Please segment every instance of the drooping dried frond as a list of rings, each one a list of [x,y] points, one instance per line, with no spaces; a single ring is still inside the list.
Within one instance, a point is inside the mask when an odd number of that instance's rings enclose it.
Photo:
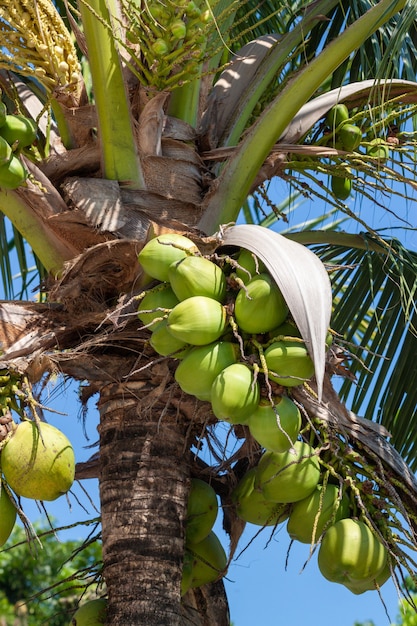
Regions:
[[[13,71],[25,76],[34,77],[50,92],[63,88],[67,91],[76,92],[81,72],[72,38],[51,0],[13,0],[0,6],[0,29],[2,44],[0,52],[0,68]]]

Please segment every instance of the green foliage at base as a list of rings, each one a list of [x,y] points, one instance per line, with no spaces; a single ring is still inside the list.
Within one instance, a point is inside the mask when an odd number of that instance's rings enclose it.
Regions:
[[[97,540],[85,544],[80,550],[80,540],[60,541],[50,528],[38,524],[34,526],[42,545],[37,540],[27,541],[25,531],[19,527],[15,529],[8,543],[8,547],[0,552],[0,622],[10,626],[21,623],[27,626],[38,626],[44,623],[50,626],[67,626],[70,620],[71,613],[75,608],[88,582],[93,582],[97,565],[101,560],[101,546]],[[84,600],[92,594],[87,590]]]

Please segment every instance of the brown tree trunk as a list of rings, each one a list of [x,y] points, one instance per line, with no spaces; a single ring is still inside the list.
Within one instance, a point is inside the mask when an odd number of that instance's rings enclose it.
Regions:
[[[116,383],[103,387],[99,401],[100,421],[100,455],[101,461],[100,494],[102,511],[103,557],[105,565],[105,579],[109,596],[109,612],[107,623],[113,626],[178,626],[182,625],[180,588],[184,543],[184,522],[189,484],[190,467],[187,440],[187,427],[180,415],[159,398],[146,406],[137,399],[149,396],[141,383],[121,385]]]

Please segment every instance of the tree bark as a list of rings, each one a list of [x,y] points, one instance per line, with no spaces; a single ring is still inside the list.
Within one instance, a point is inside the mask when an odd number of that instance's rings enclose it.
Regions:
[[[184,523],[190,476],[186,423],[161,398],[149,403],[147,407],[138,398],[146,399],[146,389],[141,388],[142,383],[121,385],[114,383],[103,388],[99,400],[100,422],[100,493],[102,512],[103,552],[105,578],[109,597],[109,613],[106,621],[113,626],[178,626],[182,625],[180,588],[184,545]]]

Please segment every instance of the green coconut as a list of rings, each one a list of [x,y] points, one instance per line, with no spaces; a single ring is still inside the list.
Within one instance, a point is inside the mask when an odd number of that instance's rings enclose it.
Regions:
[[[169,281],[169,268],[171,264],[189,255],[198,253],[198,248],[188,237],[174,233],[164,233],[147,242],[139,254],[138,259],[143,269],[149,276],[164,282]]]
[[[292,400],[285,396],[277,396],[273,398],[274,405],[272,406],[269,399],[261,399],[259,404],[254,413],[251,414],[247,422],[252,435],[262,447],[275,452],[283,452],[289,449],[296,441],[300,431],[302,421],[300,412]]]
[[[260,390],[259,383],[255,380],[254,373],[251,368],[242,363],[235,363],[225,368],[214,380],[211,390],[211,401],[213,413],[218,419],[227,421],[234,424],[240,424],[245,423],[247,419],[254,411],[258,405],[260,400]]]
[[[332,484],[326,484],[325,490],[321,484],[306,498],[294,504],[287,525],[287,530],[291,538],[300,542],[309,544],[318,540],[325,529],[331,524],[349,515],[349,502],[345,494],[341,499],[339,493],[339,487]]]
[[[288,387],[297,386],[310,379],[314,373],[314,365],[303,342],[297,341],[283,340],[274,342],[265,350],[265,359],[269,371],[268,374],[269,379],[274,381],[283,386]]]
[[[0,135],[0,166],[4,165],[9,163],[13,153],[12,154],[12,149],[8,142],[3,138]]]
[[[7,541],[14,527],[16,520],[16,508],[11,500],[4,487],[1,485],[0,502],[0,546],[3,546]]]
[[[69,626],[103,626],[106,622],[107,604],[107,600],[103,599],[95,599],[87,602],[78,608],[73,616]]]
[[[169,268],[168,276],[172,289],[179,300],[184,300],[193,296],[206,296],[214,299],[220,302],[224,301],[226,293],[226,279],[224,274],[220,267],[204,257],[193,256],[189,256],[173,263]]]
[[[334,175],[331,178],[331,187],[332,191],[336,197],[341,200],[346,200],[349,196],[351,192],[352,188],[352,182],[350,178]]]
[[[356,150],[359,146],[362,140],[362,132],[360,128],[353,124],[345,123],[340,129],[337,134],[339,139],[342,144],[343,149],[347,151],[352,151]]]
[[[288,314],[288,307],[278,287],[271,277],[267,274],[262,274],[251,279],[244,288],[240,289],[236,297],[235,304],[234,315],[237,323],[242,331],[253,334],[264,333],[270,331],[281,324],[286,318]]]
[[[185,567],[191,567],[191,576],[189,576],[189,583],[191,588],[199,587],[210,582],[212,582],[225,575],[227,564],[227,557],[220,541],[215,533],[212,530],[202,541],[195,543],[187,542],[185,548],[187,566],[184,562]]]
[[[255,489],[254,486],[257,468],[255,466],[245,473],[232,493],[232,500],[235,505],[237,515],[245,522],[261,526],[275,526],[289,518],[290,505],[267,501],[263,495],[262,491]]]
[[[186,542],[196,543],[203,540],[210,532],[216,520],[218,512],[218,503],[216,493],[211,485],[201,479],[192,478],[187,506],[186,527]]]
[[[178,366],[175,372],[175,378],[183,391],[194,396],[203,401],[210,401],[212,384],[217,375],[225,368],[237,361],[239,349],[237,345],[226,341],[219,341],[203,346],[198,346],[191,349]]]
[[[35,141],[37,133],[37,127],[34,121],[22,115],[6,115],[5,121],[0,128],[0,135],[11,145],[18,141],[18,148],[26,147],[30,145]]]
[[[237,262],[238,266],[235,271],[237,276],[242,282],[246,284],[255,276],[266,272],[266,268],[263,262],[258,259],[252,252],[246,249],[242,249],[239,254],[237,258]]]
[[[155,329],[164,316],[167,316],[170,311],[179,301],[169,284],[165,283],[150,291],[141,299],[138,309],[138,317],[143,324],[150,329]]]
[[[340,103],[333,106],[329,111],[326,116],[326,122],[330,129],[334,129],[338,127],[341,123],[346,122],[349,118],[349,111],[346,105],[342,103]]]
[[[167,318],[167,327],[169,332],[176,338],[192,345],[205,345],[214,342],[226,331],[227,321],[226,311],[222,304],[211,298],[204,296],[193,296],[183,301],[176,305]]]
[[[185,355],[189,345],[186,342],[175,337],[169,332],[167,325],[167,320],[164,321],[158,322],[151,335],[149,342],[153,349],[162,356],[175,356],[176,358],[180,358]]]
[[[13,155],[8,163],[0,166],[0,188],[11,189],[15,189],[25,182],[28,174],[20,159],[17,156]]]
[[[381,164],[386,163],[389,157],[389,147],[385,140],[381,138],[373,138],[369,143],[366,148],[366,152],[368,156],[374,158]]]
[[[359,594],[375,587],[375,582],[381,574],[383,579],[386,574],[387,550],[367,524],[361,521],[348,518],[337,521],[327,530],[322,540],[318,554],[318,566],[323,576],[328,580],[342,584],[355,594]]]
[[[38,425],[30,421],[23,421],[17,427],[2,451],[1,456],[2,470],[6,481],[17,495],[33,499],[51,501],[66,493],[70,488],[74,480],[75,470],[75,460],[74,453],[71,443],[61,431],[50,424],[42,423]]]
[[[313,492],[320,480],[320,466],[318,458],[311,446],[304,442],[297,441],[292,449],[282,453],[277,453],[268,451],[264,453],[258,465],[255,481],[255,488],[262,490],[263,495],[266,500],[282,503],[296,502],[305,498]]]

